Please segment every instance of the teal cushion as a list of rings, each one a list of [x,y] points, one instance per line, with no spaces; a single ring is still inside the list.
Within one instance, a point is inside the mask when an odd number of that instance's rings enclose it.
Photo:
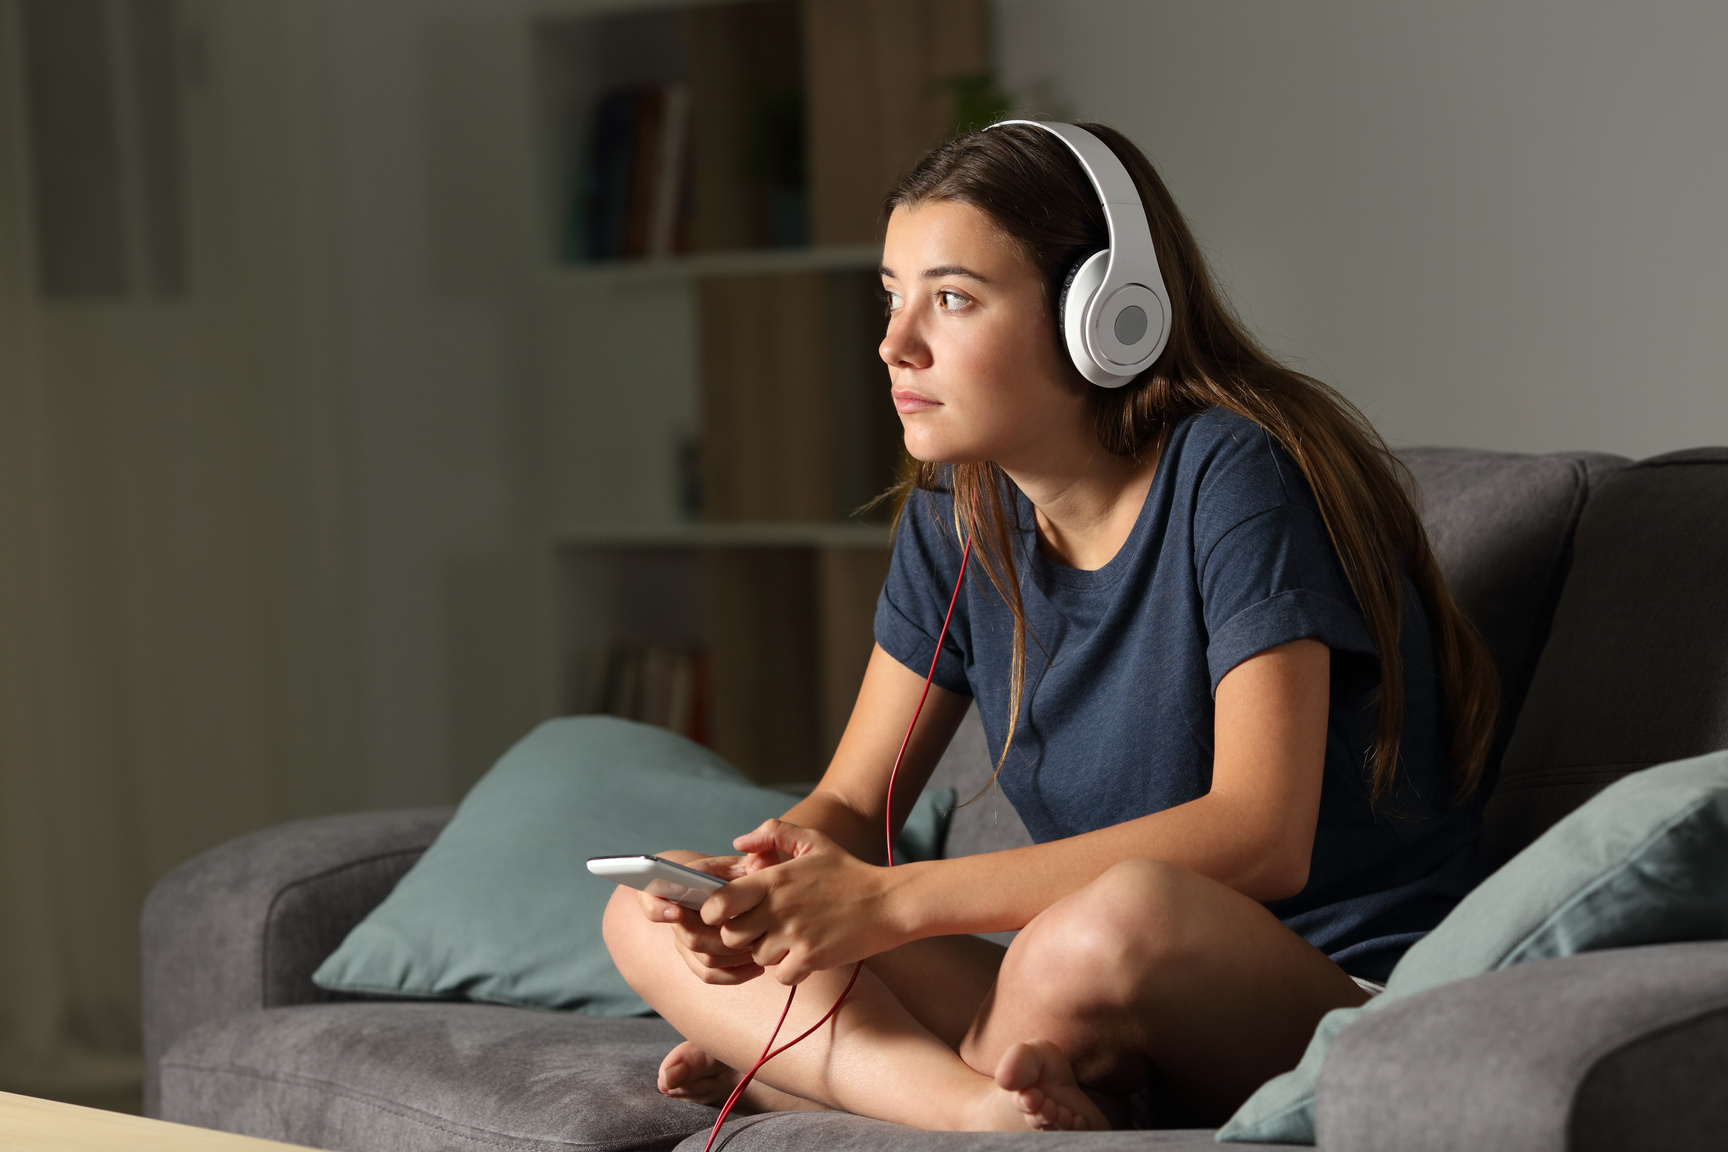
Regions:
[[[1385,991],[1359,1008],[1334,1010],[1322,1019],[1298,1067],[1264,1084],[1216,1134],[1219,1141],[1314,1144],[1315,1093],[1321,1066],[1332,1040],[1357,1017],[1437,985],[1497,969],[1599,949],[1728,937],[1728,751],[1653,767],[1621,779],[1567,816],[1473,891],[1432,932],[1411,948],[1393,970]]]
[[[507,752],[471,790],[444,831],[389,895],[318,969],[312,978],[320,987],[368,995],[471,1000],[617,1016],[650,1011],[615,971],[601,936],[601,913],[615,886],[586,872],[588,856],[647,853],[679,847],[716,854],[730,853],[730,839],[789,809],[794,800],[784,792],[759,788],[709,750],[661,729],[600,715],[547,721]],[[925,791],[897,844],[897,860],[935,857],[955,796],[952,788]]]

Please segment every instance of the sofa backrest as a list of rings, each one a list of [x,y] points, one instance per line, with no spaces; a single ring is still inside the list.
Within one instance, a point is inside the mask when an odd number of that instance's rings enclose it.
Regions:
[[[1569,811],[1614,780],[1653,764],[1728,747],[1728,447],[1660,455],[1607,476],[1591,496],[1577,527],[1572,563],[1486,814],[1483,851],[1496,867]]]
[[[1565,579],[1579,516],[1593,488],[1609,474],[1631,462],[1621,457],[1590,453],[1518,454],[1447,448],[1413,448],[1398,454],[1417,484],[1420,509],[1435,555],[1450,590],[1480,631],[1497,668],[1501,684],[1500,711],[1483,786],[1491,791],[1543,645]]]
[[[999,787],[990,783],[994,767],[976,704],[968,712],[932,775],[931,786],[954,787],[960,807],[952,815],[941,855],[951,858],[983,852],[1000,851],[1032,844],[1031,836]]]
[[[1483,634],[1503,681],[1501,719],[1490,765],[1490,780],[1513,728],[1561,591],[1581,509],[1601,479],[1630,462],[1619,457],[1588,453],[1529,455],[1443,448],[1418,448],[1399,453],[1417,484],[1425,524],[1449,586]],[[998,788],[954,814],[944,852],[949,857],[1028,844],[1031,838]],[[931,784],[955,787],[964,802],[988,782],[993,767],[975,708],[967,717],[934,774]]]

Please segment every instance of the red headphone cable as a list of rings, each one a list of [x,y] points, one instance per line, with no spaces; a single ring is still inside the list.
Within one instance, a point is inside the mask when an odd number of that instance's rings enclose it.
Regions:
[[[861,959],[855,965],[848,983],[828,1011],[807,1030],[778,1048],[773,1045],[788,1015],[797,991],[796,984],[791,987],[781,1014],[762,1054],[729,1095],[721,1109],[703,1151],[711,1152],[723,1124],[761,1067],[776,1056],[806,1039],[836,1015],[858,979],[863,963]],[[971,542],[970,537],[965,544],[957,577],[919,700],[891,770],[886,799],[885,832],[887,867],[894,867],[892,808],[895,781],[930,689],[969,561]]]

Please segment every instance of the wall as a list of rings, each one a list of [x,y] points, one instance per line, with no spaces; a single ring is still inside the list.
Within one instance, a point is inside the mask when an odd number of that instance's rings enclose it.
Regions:
[[[1601,449],[1636,456],[1728,440],[1728,381],[1724,380],[1721,333],[1728,310],[1728,115],[1728,72],[1719,65],[1728,37],[1728,7],[1710,3],[1581,4],[1560,0],[1426,4],[1333,0],[1324,3],[996,0],[997,59],[1006,84],[1031,111],[1107,121],[1146,148],[1212,254],[1243,315],[1276,349],[1345,391],[1395,441],[1518,450]]]

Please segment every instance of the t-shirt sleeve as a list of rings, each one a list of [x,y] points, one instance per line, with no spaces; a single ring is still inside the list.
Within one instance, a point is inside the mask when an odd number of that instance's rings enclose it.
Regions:
[[[891,656],[922,678],[927,674],[959,570],[961,556],[945,494],[914,490],[897,528],[889,572],[878,600],[874,628],[876,642]],[[962,589],[935,672],[934,683],[948,692],[969,697],[973,694],[967,674],[972,664],[968,628],[968,591]]]
[[[1207,660],[1212,692],[1231,669],[1258,653],[1298,639],[1314,638],[1334,650],[1374,656],[1376,651],[1318,511],[1304,499],[1286,497],[1241,520],[1218,537],[1199,558],[1198,573],[1205,625],[1208,633]],[[1295,467],[1287,462],[1282,474],[1288,477]]]

